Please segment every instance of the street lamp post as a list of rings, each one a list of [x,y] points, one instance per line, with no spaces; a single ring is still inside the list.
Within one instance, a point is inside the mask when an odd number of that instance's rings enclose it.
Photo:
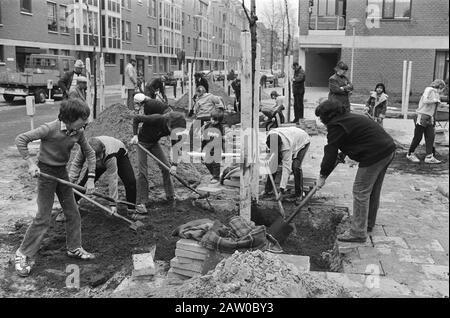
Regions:
[[[351,59],[351,63],[350,78],[350,82],[353,82],[354,59],[355,41],[355,29],[356,25],[360,22],[358,19],[354,18],[350,20],[349,19],[349,24],[352,28],[352,42]]]

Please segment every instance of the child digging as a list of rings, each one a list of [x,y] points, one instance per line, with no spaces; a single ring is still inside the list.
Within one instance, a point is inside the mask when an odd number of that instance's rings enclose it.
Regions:
[[[224,128],[222,123],[224,118],[224,113],[223,109],[218,108],[211,112],[210,121],[204,125],[203,129],[202,129],[204,137],[202,141],[202,150],[206,152],[205,160],[205,164],[207,168],[212,175],[211,184],[216,184],[220,182],[220,172],[222,156],[222,151],[224,147]],[[214,152],[219,149],[218,153]]]
[[[58,119],[17,136],[15,142],[18,149],[23,158],[27,160],[31,176],[38,177],[37,202],[38,210],[33,222],[29,227],[21,244],[16,252],[15,261],[15,270],[19,276],[25,277],[30,274],[32,265],[30,260],[38,251],[43,238],[50,225],[51,213],[55,192],[57,195],[66,217],[66,234],[67,256],[85,260],[91,260],[96,257],[82,248],[81,241],[81,219],[72,188],[68,186],[46,178],[39,174],[42,172],[64,180],[69,181],[68,174],[66,168],[73,146],[78,142],[88,162],[88,180],[86,184],[87,194],[92,194],[94,190],[94,184],[96,160],[95,153],[88,143],[84,135],[84,131],[90,112],[88,106],[79,99],[68,99],[61,103]],[[37,165],[29,155],[28,143],[41,139]]]

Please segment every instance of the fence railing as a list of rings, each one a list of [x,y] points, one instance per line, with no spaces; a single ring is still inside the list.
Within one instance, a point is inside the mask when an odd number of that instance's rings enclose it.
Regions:
[[[344,16],[317,16],[311,15],[309,21],[309,29],[312,30],[345,30],[346,23],[345,18]]]

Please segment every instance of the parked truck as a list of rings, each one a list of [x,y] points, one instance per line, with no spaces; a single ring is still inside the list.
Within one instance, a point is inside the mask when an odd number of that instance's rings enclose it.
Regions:
[[[25,67],[23,72],[14,72],[8,71],[0,73],[0,94],[3,94],[5,101],[12,102],[16,96],[26,97],[27,96],[35,96],[35,103],[44,103],[49,93],[48,84],[50,80],[52,84],[51,97],[62,97],[62,92],[58,86],[58,82],[65,72],[72,70],[75,61],[74,57],[60,55],[40,54],[32,54],[26,58]]]

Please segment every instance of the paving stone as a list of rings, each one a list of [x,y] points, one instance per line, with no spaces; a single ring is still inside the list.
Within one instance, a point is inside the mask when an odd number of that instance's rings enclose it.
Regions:
[[[436,264],[449,266],[449,255],[448,253],[436,252],[431,252],[431,255],[435,263]]]
[[[379,259],[382,255],[389,255],[393,253],[391,248],[388,246],[380,246],[378,247],[358,247],[358,252],[361,259],[375,258]]]
[[[405,239],[407,243],[411,249],[422,249],[437,252],[445,252],[444,248],[442,246],[439,241],[435,239],[431,240],[415,239]]]
[[[384,246],[388,245],[389,246],[394,247],[398,247],[407,249],[409,247],[406,243],[403,238],[399,237],[383,236],[372,236],[372,241],[375,247],[376,247],[382,244]]]
[[[132,256],[133,260],[133,271],[132,276],[135,277],[153,275],[156,273],[155,266],[153,259],[152,253],[144,253],[142,254],[135,254]]]
[[[410,287],[414,294],[418,296],[439,297],[449,297],[449,281],[435,280],[424,280]]]
[[[377,259],[351,259],[349,260],[345,260],[342,262],[343,268],[343,272],[347,274],[357,274],[374,275],[372,274],[378,275],[385,276],[381,262]]]
[[[449,280],[449,266],[439,265],[422,265],[422,268],[424,272],[428,279],[433,280]]]
[[[217,194],[222,192],[224,190],[220,187],[210,186],[203,186],[201,187],[197,187],[197,191],[202,194],[210,193]]]
[[[375,298],[373,297],[390,298],[393,296],[400,297],[408,297],[412,295],[412,291],[409,287],[399,283],[392,278],[384,277],[377,277],[373,276],[369,282],[368,280],[365,284],[370,286],[372,288],[366,288],[362,294],[361,293],[362,297]]]
[[[383,267],[383,271],[385,272],[386,276],[395,280],[400,283],[408,285],[412,283],[416,283],[427,278],[420,264],[412,263],[403,263],[398,259],[397,255],[389,255],[391,256],[384,255],[381,260]]]
[[[171,268],[173,268],[175,272],[177,268],[178,269],[187,270],[191,271],[201,273],[202,271],[203,262],[194,261],[190,262],[180,263],[177,257],[176,257],[172,259],[171,258],[170,264]]]
[[[285,261],[294,265],[295,265],[300,272],[309,272],[310,270],[310,257],[308,256],[295,255],[283,254],[279,254],[278,256]]]
[[[175,251],[175,256],[179,257],[183,257],[193,259],[204,260],[207,256],[207,254],[199,253],[191,251],[184,250],[177,248]]]
[[[362,248],[366,247],[370,248],[371,246],[373,249],[373,246],[369,238],[365,243],[356,243],[344,242],[336,241],[337,243],[338,249],[340,254],[345,254],[354,253],[358,248]]]
[[[368,233],[370,237],[377,236],[386,236],[386,233],[385,233],[382,225],[380,225],[376,224],[373,229],[372,232]]]
[[[434,261],[429,252],[421,250],[401,249],[396,249],[395,252],[398,255],[400,262],[423,263],[421,264],[434,264]]]
[[[363,289],[365,288],[364,284],[366,280],[367,276],[363,274],[354,274],[342,273],[326,272],[326,278],[335,282],[350,290],[358,291],[359,289]]]

